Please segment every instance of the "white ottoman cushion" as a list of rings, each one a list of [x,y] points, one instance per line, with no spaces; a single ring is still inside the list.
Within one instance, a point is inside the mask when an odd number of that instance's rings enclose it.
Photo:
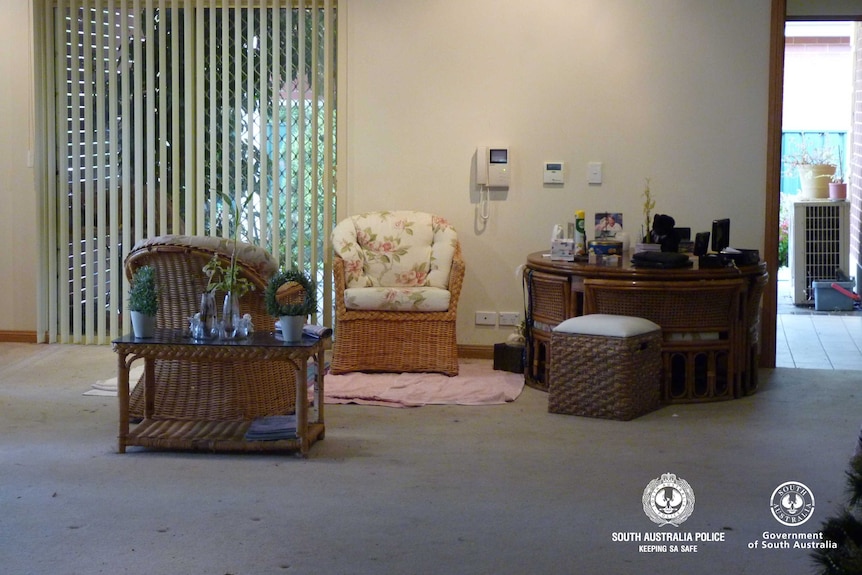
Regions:
[[[589,314],[568,319],[556,326],[552,331],[562,333],[626,338],[660,330],[660,326],[649,320],[643,318],[606,314]]]

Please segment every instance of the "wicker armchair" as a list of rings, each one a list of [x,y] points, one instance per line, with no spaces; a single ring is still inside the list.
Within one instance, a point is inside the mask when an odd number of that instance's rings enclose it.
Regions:
[[[246,362],[236,365],[224,362],[209,363],[178,360],[155,360],[155,418],[225,421],[244,421],[267,415],[287,414],[294,412],[296,380],[295,370],[283,362]],[[207,278],[202,269],[215,253],[227,266],[234,242],[220,238],[200,236],[161,236],[137,242],[125,260],[125,272],[129,279],[137,268],[148,264],[155,268],[157,284],[161,292],[156,323],[157,328],[189,329],[189,318],[200,310],[200,300],[207,284]],[[237,259],[240,276],[248,279],[256,288],[240,299],[240,312],[250,314],[256,330],[271,330],[274,319],[266,313],[263,296],[268,278],[277,270],[277,264],[265,249],[239,242],[237,249]],[[143,385],[137,385],[130,399],[130,415],[140,418],[144,412]],[[223,294],[216,293],[216,301],[219,308]]]
[[[408,372],[439,372],[452,376],[458,373],[456,330],[457,307],[465,269],[457,236],[453,228],[442,218],[422,212],[398,211],[361,214],[341,221],[333,232],[336,318],[331,370],[334,374],[357,371]]]

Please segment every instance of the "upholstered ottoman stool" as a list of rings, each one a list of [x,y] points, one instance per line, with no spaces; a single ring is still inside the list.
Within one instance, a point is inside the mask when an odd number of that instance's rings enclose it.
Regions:
[[[622,420],[629,420],[658,408],[660,400],[661,343],[662,339],[660,326],[643,318],[603,314],[593,314],[567,319],[552,330],[550,347],[549,390],[548,412]]]

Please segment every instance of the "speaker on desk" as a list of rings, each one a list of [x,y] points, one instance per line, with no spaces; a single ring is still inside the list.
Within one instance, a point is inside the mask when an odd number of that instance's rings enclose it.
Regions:
[[[720,252],[729,246],[730,220],[726,218],[722,219],[714,220],[712,224],[712,252]]]
[[[697,256],[701,256],[706,254],[709,248],[710,232],[700,232],[696,234],[694,244],[693,251],[693,255]]]

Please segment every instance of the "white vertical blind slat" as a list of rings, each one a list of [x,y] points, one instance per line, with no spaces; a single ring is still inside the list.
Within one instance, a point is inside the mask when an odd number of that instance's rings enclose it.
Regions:
[[[160,204],[158,230],[168,230],[168,220],[173,210],[168,210],[168,190],[170,183],[167,177],[167,138],[161,137],[157,141],[158,153],[159,206]],[[165,0],[159,0],[158,9],[162,22],[159,26],[156,46],[159,69],[163,71],[167,69],[167,26],[164,20],[167,6]],[[167,74],[160,72],[158,82],[159,93],[158,104],[160,110],[167,109],[168,100],[167,81]],[[159,134],[167,134],[167,114],[159,114]]]
[[[120,253],[116,248],[120,235],[120,223],[118,218],[120,202],[120,183],[118,177],[118,167],[114,159],[118,158],[119,148],[117,138],[110,138],[109,147],[109,173],[109,223],[111,246],[107,253],[110,257],[108,268],[111,276],[108,313],[110,317],[108,338],[115,338],[120,332],[118,305],[122,298],[121,291],[123,271]],[[117,56],[118,46],[116,1],[108,0],[108,77],[114,80],[117,76]],[[109,115],[107,130],[112,134],[119,133],[118,116],[118,81],[109,81],[108,86]]]
[[[76,272],[82,268],[80,248],[81,244],[81,227],[82,221],[80,212],[83,174],[81,168],[80,152],[82,144],[81,140],[82,136],[80,127],[83,120],[80,108],[80,84],[81,80],[80,65],[80,38],[82,34],[79,8],[70,14],[71,19],[72,43],[71,57],[74,67],[71,77],[71,98],[69,104],[70,108],[72,143],[72,150],[67,151],[67,158],[73,159],[69,169],[71,193],[71,232],[67,242],[71,240],[71,261],[72,289],[71,308],[72,322],[72,343],[80,343],[81,325],[81,309],[79,304],[82,287],[80,274]]]
[[[282,88],[285,78],[280,75],[281,63],[281,51],[277,48],[280,44],[282,33],[282,25],[281,10],[273,10],[271,17],[272,39],[272,67],[274,75],[271,87],[271,97],[274,107],[273,116],[280,121],[273,122],[274,126],[270,135],[272,148],[275,152],[275,161],[271,162],[270,169],[271,186],[273,191],[273,199],[269,208],[271,212],[271,218],[262,220],[261,225],[266,227],[266,236],[273,249],[273,253],[278,254],[282,241],[280,230],[280,215],[286,212],[283,206],[283,191],[281,184],[280,161],[279,163],[281,144],[281,119],[283,115],[284,108],[281,96]],[[269,225],[265,226],[268,220]]]
[[[144,138],[143,134],[144,124],[144,106],[139,102],[139,98],[133,98],[134,107],[131,112],[134,116],[134,167],[134,186],[132,190],[135,211],[134,240],[138,241],[144,237],[145,227],[144,180],[145,172],[143,168],[144,164]],[[136,69],[143,60],[143,26],[137,25],[135,32],[132,51]],[[134,73],[134,94],[143,95],[143,73]],[[141,0],[133,0],[133,10],[136,15],[141,14]]]
[[[107,244],[106,239],[107,233],[106,220],[107,187],[109,175],[108,165],[106,161],[107,145],[104,138],[97,138],[96,152],[98,160],[95,179],[96,187],[96,226],[95,233],[96,251],[95,256],[100,260],[97,266],[99,270],[106,271],[104,265]],[[106,109],[105,60],[109,57],[107,53],[106,38],[109,32],[106,28],[106,23],[100,19],[94,25],[95,82],[96,96],[95,100],[96,134],[104,134],[106,130]],[[89,340],[98,343],[106,343],[106,313],[107,273],[98,273],[95,277],[96,282],[95,293],[100,295],[96,300],[95,327]],[[95,13],[103,13],[103,0],[95,0]],[[88,296],[87,301],[94,299]]]
[[[121,0],[120,9],[120,76],[119,81],[121,89],[122,99],[121,109],[119,115],[121,125],[126,128],[121,130],[121,149],[125,151],[120,158],[120,170],[122,175],[120,207],[122,212],[122,244],[123,260],[131,249],[133,243],[132,236],[132,209],[133,204],[132,195],[132,154],[128,153],[131,147],[132,130],[127,127],[133,125],[133,112],[129,107],[130,63],[131,53],[129,28],[130,24],[128,0]],[[129,314],[123,314],[121,331],[126,332],[130,329],[130,321]],[[114,275],[119,280],[123,278],[123,273]],[[116,305],[119,309],[120,303],[118,299]]]
[[[82,49],[80,54],[83,71],[83,84],[81,92],[81,101],[84,129],[82,136],[84,163],[82,193],[79,199],[82,204],[84,215],[81,225],[82,244],[75,247],[83,250],[81,257],[84,265],[83,290],[80,295],[84,303],[84,307],[81,319],[81,327],[85,343],[92,343],[94,310],[93,298],[88,296],[94,291],[94,274],[87,271],[95,269],[94,254],[94,232],[93,228],[94,216],[94,185],[95,181],[94,170],[94,117],[93,104],[88,87],[93,86],[93,60],[91,53],[93,38],[93,29],[89,13],[92,9],[92,5],[86,1],[82,5]],[[90,47],[89,51],[84,46]]]
[[[231,119],[231,110],[233,106],[230,78],[235,69],[230,66],[230,51],[229,53],[231,27],[226,25],[229,18],[229,10],[222,10],[221,15],[222,20],[221,35],[221,52],[218,57],[222,67],[221,94],[221,120],[222,126],[229,126]],[[221,193],[227,196],[230,192],[230,168],[232,163],[236,166],[236,157],[231,157],[230,150],[233,142],[230,138],[231,130],[222,130],[221,144],[225,160],[221,164]],[[210,227],[214,233],[218,231],[214,225]]]
[[[68,138],[67,125],[69,116],[66,99],[66,72],[67,66],[65,58],[58,57],[54,67],[53,90],[47,94],[55,94],[53,116],[58,118],[53,130],[47,130],[52,136],[50,149],[54,151],[54,162],[50,165],[49,174],[56,174],[49,189],[49,199],[56,207],[48,212],[56,214],[56,222],[47,222],[51,225],[52,242],[48,244],[49,257],[49,342],[67,341],[69,334],[69,311],[68,301],[63,302],[61,298],[50,296],[67,292],[67,250],[62,247],[68,239],[69,219],[69,210],[63,209],[68,190]],[[64,31],[66,27],[57,26],[54,30],[54,43],[56,47],[65,46],[67,41]],[[58,0],[56,18],[65,18],[69,9],[63,0]]]
[[[255,10],[259,17],[259,49],[255,51],[259,59],[259,65],[257,74],[258,88],[261,96],[257,127],[261,149],[259,170],[260,176],[257,190],[250,186],[245,192],[246,195],[254,191],[258,192],[260,221],[256,222],[254,217],[255,205],[249,204],[246,215],[248,221],[249,241],[266,241],[266,234],[261,233],[257,237],[253,237],[253,231],[265,232],[265,226],[269,212],[267,194],[269,187],[267,175],[269,168],[270,146],[273,142],[274,136],[279,130],[278,125],[270,122],[269,91],[269,83],[272,79],[264,72],[268,70],[269,60],[269,38],[267,30],[270,23],[271,11],[267,10]],[[264,123],[273,128],[264,130]]]
[[[336,17],[333,9],[332,0],[325,0],[324,7],[327,20],[324,29],[324,109],[324,158],[323,187],[327,192],[324,208],[323,230],[333,230],[334,218],[332,196],[335,192],[333,177],[335,140],[334,139],[334,125],[335,93],[333,80],[335,76],[334,66],[335,44],[334,26]],[[323,325],[333,325],[333,294],[331,289],[323,289]],[[325,253],[323,259],[324,265],[323,278],[332,278],[331,242],[330,236],[327,232],[324,236]]]
[[[171,154],[170,159],[171,165],[175,167],[172,171],[171,186],[173,201],[172,212],[172,228],[175,233],[191,232],[188,227],[182,228],[181,223],[185,215],[182,211],[182,204],[180,197],[182,174],[180,168],[183,151],[179,143],[171,146]],[[170,86],[175,87],[180,85],[180,46],[184,39],[178,34],[171,33],[171,65]],[[180,142],[180,106],[172,106],[171,115],[171,141],[176,143]],[[174,26],[179,22],[180,14],[180,0],[172,0],[170,12],[170,20]]]
[[[287,95],[284,103],[286,110],[285,123],[286,127],[287,149],[291,150],[293,144],[292,139],[295,126],[293,110],[294,106],[294,88],[292,80],[295,74],[293,63],[294,59],[293,40],[293,28],[294,24],[293,11],[288,10],[286,14],[286,25],[287,35],[285,61],[286,66],[285,91]],[[292,195],[297,192],[294,187],[292,173],[293,160],[292,153],[288,151],[286,161],[289,168],[285,179],[286,184],[282,192],[285,212],[289,215],[292,208]],[[285,263],[301,263],[292,261],[294,229],[292,217],[285,217],[284,247]]]
[[[146,93],[138,105],[144,107],[146,125],[145,126],[146,138],[144,156],[146,180],[144,188],[146,192],[146,237],[153,237],[157,235],[157,200],[159,189],[156,171],[156,119],[155,115],[157,102],[155,71],[155,58],[156,38],[153,33],[152,27],[147,27],[143,43],[147,65],[145,70],[146,88]],[[155,8],[152,0],[146,0],[145,18],[148,23],[154,21]]]
[[[320,46],[320,37],[317,33],[319,19],[316,0],[311,0],[311,16],[312,24],[311,28],[314,32],[311,39],[311,68],[313,72],[311,76],[311,140],[313,144],[311,148],[311,190],[317,190],[320,185],[320,149],[317,144],[320,140],[320,95],[319,76],[317,71],[320,60],[318,53]],[[318,257],[317,236],[312,239],[309,261],[311,272],[316,278],[318,272],[317,265]],[[320,207],[317,200],[317,194],[311,194],[310,217],[313,222],[318,222],[318,211]]]
[[[306,30],[305,21],[305,0],[299,0],[298,21],[297,31],[298,41],[297,59],[298,65],[297,75],[298,123],[297,133],[299,142],[305,142],[306,136],[306,116],[305,101],[307,94],[306,80],[305,51]],[[297,211],[297,219],[300,224],[296,229],[297,245],[297,264],[303,268],[305,264],[305,233],[304,226],[300,223],[305,221],[305,189],[306,160],[305,155],[301,153],[298,157],[298,173],[296,193],[299,199]]]
[[[198,167],[201,162],[205,162],[205,96],[203,88],[205,76],[204,68],[205,52],[203,48],[204,16],[205,0],[198,0],[195,11],[185,10],[186,20],[185,32],[187,39],[185,44],[186,56],[186,94],[194,94],[194,106],[186,106],[186,139],[190,144],[191,155],[185,159],[187,166],[187,206],[196,206],[194,210],[186,210],[194,214],[194,220],[190,222],[195,234],[203,234],[205,230],[205,207],[203,201],[196,201],[197,196],[206,194],[206,172]]]
[[[216,84],[217,70],[215,65],[211,65],[208,72],[207,87],[202,89],[208,91],[210,95],[208,111],[209,122],[207,128],[207,149],[212,150],[217,150],[217,125],[220,120],[218,113],[219,103],[217,99],[217,92],[214,88]],[[204,214],[208,213],[210,218],[214,218],[214,198],[216,194],[215,186],[216,176],[213,172],[215,162],[211,156],[204,160],[204,165],[208,166],[211,171],[208,175],[211,184],[201,191],[203,196],[202,201],[204,205]],[[217,62],[217,44],[214,40],[217,31],[215,10],[210,10],[208,21],[209,36],[208,41],[209,48],[208,53],[209,62]],[[208,223],[211,230],[213,226],[211,221]],[[208,89],[210,85],[214,89]]]

